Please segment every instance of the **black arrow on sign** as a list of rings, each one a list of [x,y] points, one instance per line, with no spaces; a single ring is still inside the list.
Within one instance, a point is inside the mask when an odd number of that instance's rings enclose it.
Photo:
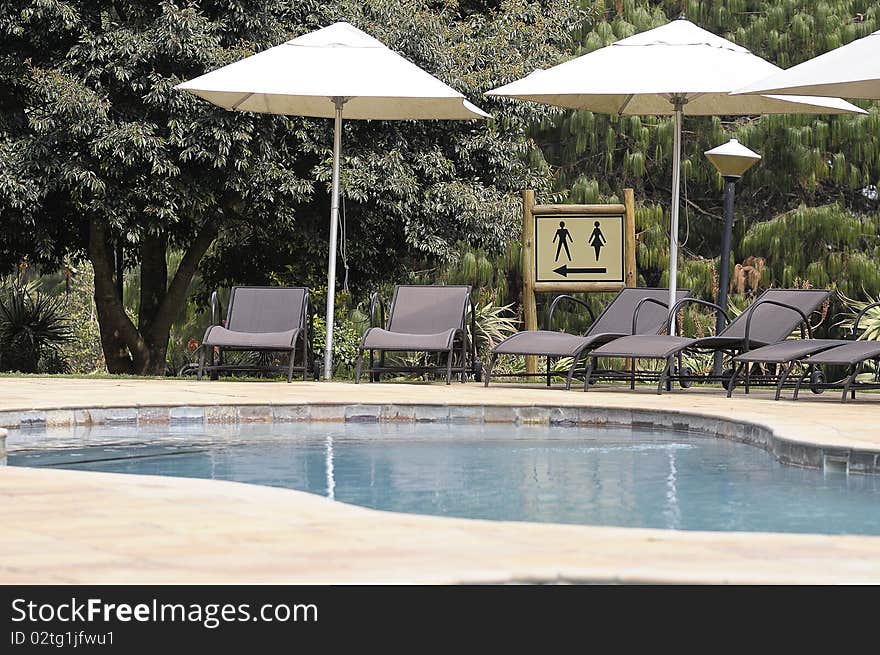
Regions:
[[[607,272],[607,268],[582,268],[570,267],[566,264],[554,269],[554,272],[565,277],[567,277],[569,273],[574,274],[580,273],[585,274],[602,274]]]

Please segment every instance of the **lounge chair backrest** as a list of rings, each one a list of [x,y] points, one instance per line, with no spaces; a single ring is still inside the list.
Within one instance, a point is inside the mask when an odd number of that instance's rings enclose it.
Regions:
[[[394,332],[413,334],[436,334],[455,328],[464,328],[471,287],[467,286],[413,285],[398,285],[395,289],[389,313],[387,330]]]
[[[784,340],[804,320],[798,313],[790,309],[771,304],[756,305],[763,300],[772,300],[796,307],[802,311],[807,317],[821,306],[830,295],[830,291],[819,289],[769,289],[730,323],[720,336],[729,337],[744,338],[747,320],[750,312],[754,311],[750,331],[750,341],[769,344]]]
[[[633,315],[639,302],[648,296],[664,303],[668,303],[669,289],[632,287],[622,289],[597,318],[588,331],[587,335],[594,334],[611,333],[628,334],[632,332]],[[654,303],[644,303],[639,311],[639,316],[636,334],[657,334],[665,327],[668,315],[668,309]],[[676,296],[676,302],[692,295],[691,291],[686,289],[678,289]]]
[[[226,325],[227,329],[238,332],[253,333],[284,332],[304,325],[308,290],[302,287],[232,287]]]

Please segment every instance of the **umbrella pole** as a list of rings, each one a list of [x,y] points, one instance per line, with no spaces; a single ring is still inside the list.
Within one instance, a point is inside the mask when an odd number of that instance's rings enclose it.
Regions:
[[[670,313],[676,301],[677,285],[678,257],[679,208],[680,202],[680,182],[681,148],[682,114],[684,101],[679,98],[674,98],[674,135],[672,181],[672,197],[669,256],[669,293],[668,308]],[[676,329],[675,320],[671,320],[669,334],[674,336]]]
[[[332,98],[336,108],[334,127],[334,135],[331,202],[327,295],[326,312],[326,327],[323,376],[324,380],[332,380],[332,357],[335,303],[337,239],[339,220],[340,171],[342,128],[342,109],[346,99],[339,97]]]

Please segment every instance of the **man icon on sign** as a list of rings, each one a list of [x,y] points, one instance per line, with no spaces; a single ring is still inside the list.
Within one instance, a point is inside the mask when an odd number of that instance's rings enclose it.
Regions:
[[[596,260],[598,263],[601,249],[607,242],[600,228],[600,221],[595,221],[594,225],[595,227],[587,243],[594,248]]]
[[[556,232],[553,239],[553,243],[558,243],[556,252],[555,261],[559,260],[560,255],[562,248],[564,248],[568,261],[571,261],[570,251],[568,246],[568,242],[573,240],[569,231],[565,227],[565,222],[560,220],[559,228]]]

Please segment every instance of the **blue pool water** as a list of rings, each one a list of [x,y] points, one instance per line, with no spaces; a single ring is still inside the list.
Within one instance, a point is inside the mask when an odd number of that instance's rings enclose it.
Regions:
[[[358,505],[393,511],[488,519],[698,530],[880,534],[880,476],[849,476],[783,466],[758,448],[717,439],[673,433],[611,429],[479,425],[295,424],[204,429],[177,427],[161,430],[128,428],[96,429],[67,433],[10,432],[9,465],[62,467],[67,469],[219,479],[297,489]]]

